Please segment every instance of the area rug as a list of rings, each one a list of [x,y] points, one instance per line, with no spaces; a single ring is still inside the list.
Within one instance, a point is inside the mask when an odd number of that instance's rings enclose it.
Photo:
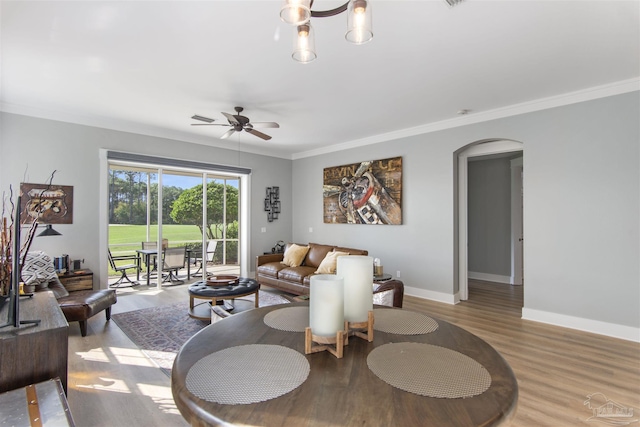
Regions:
[[[175,358],[182,345],[193,335],[211,323],[192,318],[188,314],[188,299],[184,302],[121,313],[113,314],[111,318],[116,324],[165,374],[169,375]],[[261,291],[259,295],[259,307],[288,303],[290,301],[279,295]],[[253,294],[239,299],[254,302]]]

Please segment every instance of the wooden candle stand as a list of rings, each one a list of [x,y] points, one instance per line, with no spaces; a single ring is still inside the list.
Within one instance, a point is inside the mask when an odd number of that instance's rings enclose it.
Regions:
[[[328,351],[336,357],[341,359],[343,356],[343,347],[348,344],[347,322],[345,322],[345,330],[337,331],[335,337],[331,336],[320,336],[312,334],[311,327],[305,327],[305,354],[309,354],[324,351]],[[313,343],[321,344],[314,346]]]
[[[372,342],[374,337],[373,326],[374,328],[374,316],[373,311],[369,311],[367,321],[363,322],[346,322],[348,325],[347,330],[349,336],[353,335],[366,340],[369,342]]]

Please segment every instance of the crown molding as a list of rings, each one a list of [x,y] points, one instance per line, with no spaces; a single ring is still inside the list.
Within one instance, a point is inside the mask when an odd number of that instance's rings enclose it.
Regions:
[[[577,103],[636,91],[640,91],[640,77],[638,77],[569,93],[535,100],[500,108],[471,114],[446,120],[376,135],[369,137],[326,146],[322,148],[290,154],[272,149],[263,150],[240,144],[232,146],[215,138],[205,137],[127,121],[115,120],[103,117],[93,117],[66,112],[49,110],[4,103],[0,103],[0,111],[8,113],[77,124],[155,137],[177,140],[230,150],[236,150],[248,153],[291,160],[295,160],[374,144],[463,126]]]
[[[296,153],[291,156],[293,160],[320,155],[397,139],[449,129],[467,125],[524,114],[573,104],[632,92],[640,90],[640,77],[603,85],[564,94],[535,100],[500,108],[472,114],[410,128],[328,146],[323,148]]]
[[[0,103],[0,111],[7,113],[75,124],[154,137],[187,142],[223,149],[286,159],[291,160],[290,154],[266,149],[262,150],[251,147],[229,140],[223,141],[216,138],[195,135],[185,132],[175,131],[163,128],[122,120],[116,120],[99,116],[90,116],[60,111],[29,107],[6,103]]]

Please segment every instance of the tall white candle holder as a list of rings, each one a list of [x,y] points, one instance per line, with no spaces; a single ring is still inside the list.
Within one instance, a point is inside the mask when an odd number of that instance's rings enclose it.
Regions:
[[[344,279],[344,313],[345,321],[348,322],[348,335],[353,335],[371,342],[373,341],[373,327],[374,323],[373,310],[373,258],[368,256],[350,256],[337,257],[337,275]]]
[[[311,277],[309,306],[310,310],[309,326],[305,330],[305,355],[326,350],[338,358],[343,358],[343,347],[348,343],[347,324],[344,318],[344,282],[341,277],[334,275],[315,275]]]

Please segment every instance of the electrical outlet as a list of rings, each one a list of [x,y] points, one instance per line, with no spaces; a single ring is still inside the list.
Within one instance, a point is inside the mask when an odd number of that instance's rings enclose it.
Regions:
[[[396,277],[399,278],[401,277],[401,273],[399,269],[396,273]]]
[[[262,233],[266,233],[267,230],[266,227],[262,227],[261,230]]]
[[[313,228],[311,227],[309,227],[309,233],[313,233]]]

